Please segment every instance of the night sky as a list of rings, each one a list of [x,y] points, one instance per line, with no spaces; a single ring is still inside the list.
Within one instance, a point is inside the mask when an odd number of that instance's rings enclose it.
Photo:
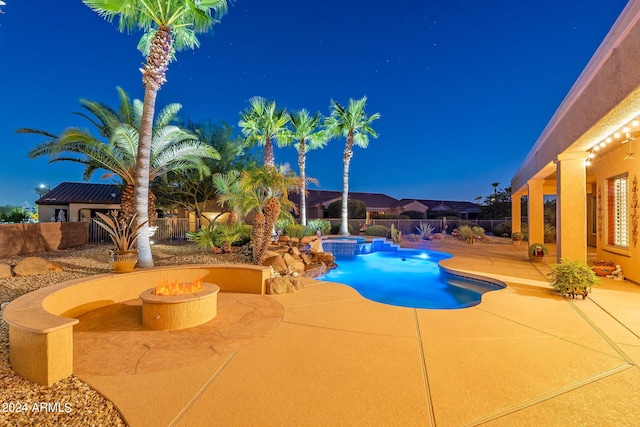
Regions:
[[[344,105],[352,98],[368,97],[367,114],[380,113],[382,117],[373,124],[380,138],[371,140],[368,149],[356,148],[351,164],[350,191],[382,192],[394,197],[470,201],[493,192],[492,181],[504,188],[626,4],[626,0],[400,0],[396,1],[332,0],[319,2],[238,0],[211,34],[200,35],[201,48],[178,53],[167,74],[168,81],[159,92],[157,108],[176,101],[183,105],[183,117],[227,122],[237,128],[240,112],[248,106],[248,99],[257,95],[276,100],[278,106],[293,110],[304,108],[327,115],[331,98]],[[81,110],[78,100],[84,98],[118,106],[117,85],[136,98],[143,99],[140,69],[144,59],[136,46],[141,33],[122,34],[78,0],[5,0],[0,19],[0,142],[3,148],[0,160],[0,205],[33,205],[38,196],[33,189],[41,183],[53,187],[64,181],[82,182],[82,165],[66,162],[48,163],[48,158],[27,159],[27,152],[44,139],[36,136],[15,134],[17,128],[30,127],[57,133],[70,126],[92,127],[86,120],[72,113]],[[320,189],[341,190],[343,139],[335,139],[324,149],[308,153],[307,174],[318,179]],[[275,149],[276,163],[289,162],[297,169],[293,147]],[[99,170],[90,182],[112,183],[114,178],[103,180]]]

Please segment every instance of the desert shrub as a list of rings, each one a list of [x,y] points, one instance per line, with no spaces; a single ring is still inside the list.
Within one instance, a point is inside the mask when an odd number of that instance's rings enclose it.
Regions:
[[[290,218],[285,216],[285,217],[280,216],[277,220],[274,227],[276,232],[277,233],[282,234],[284,230],[287,226],[295,224],[295,222],[292,217]]]
[[[474,235],[479,237],[481,238],[485,237],[485,230],[483,227],[477,226],[472,226],[471,229]]]
[[[362,219],[366,218],[366,207],[365,203],[359,200],[349,200],[347,208],[348,208],[348,217],[351,219]],[[332,218],[341,218],[342,200],[338,200],[330,204],[328,208],[328,216]]]
[[[427,223],[425,224],[421,223],[420,225],[416,227],[416,230],[419,235],[423,238],[427,239],[435,230],[435,229],[432,225]]]
[[[308,230],[306,226],[301,225],[297,224],[291,224],[293,225],[288,225],[284,227],[282,235],[286,236],[300,238],[304,237],[307,233]]]
[[[315,234],[317,230],[320,230],[323,235],[329,234],[331,231],[331,224],[329,221],[321,219],[314,219],[307,221],[307,226],[306,226],[309,231],[308,234]]]
[[[503,237],[507,237],[511,236],[512,230],[511,224],[508,222],[502,222],[500,223],[499,223],[493,227],[492,232],[494,236]]]
[[[600,285],[600,280],[588,265],[581,261],[574,261],[562,259],[560,263],[550,265],[551,272],[548,274],[550,278],[552,287],[557,290],[560,294],[574,297],[578,294],[582,294],[584,299],[593,285]]]
[[[200,246],[212,248],[221,248],[227,250],[233,245],[236,244],[243,239],[246,231],[241,224],[237,223],[231,225],[226,223],[216,223],[214,222],[196,232],[191,232],[187,233],[187,237],[191,238]]]
[[[412,242],[418,242],[423,238],[418,234],[412,233],[407,236],[408,240]]]
[[[556,241],[556,231],[555,227],[549,224],[545,224],[544,227],[544,242],[547,243],[551,243]]]
[[[241,232],[241,236],[239,240],[233,245],[235,246],[242,246],[248,243],[252,240],[253,228],[253,226],[248,224],[241,224],[240,226]]]
[[[340,223],[334,223],[336,224],[332,224],[331,227],[330,233],[333,234],[339,234],[340,228]],[[349,234],[353,234],[353,228],[351,224],[348,224],[348,230]]]
[[[463,225],[458,227],[458,234],[459,238],[465,242],[470,243],[474,243],[475,236],[473,231],[471,227],[468,225]]]
[[[369,226],[365,231],[365,235],[370,236],[387,237],[389,232],[387,228],[383,226],[379,225]]]

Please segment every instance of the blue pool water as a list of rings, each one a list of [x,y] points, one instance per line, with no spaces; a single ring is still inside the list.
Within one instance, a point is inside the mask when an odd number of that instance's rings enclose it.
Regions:
[[[505,287],[500,284],[454,275],[441,270],[438,265],[439,261],[453,256],[446,253],[433,251],[403,250],[385,251],[345,258],[336,260],[339,267],[326,274],[323,279],[351,286],[367,299],[387,304],[406,307],[434,309],[454,309],[468,307],[478,304],[483,293]]]

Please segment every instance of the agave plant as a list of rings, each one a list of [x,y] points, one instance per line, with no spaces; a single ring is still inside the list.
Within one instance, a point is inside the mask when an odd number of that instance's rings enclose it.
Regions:
[[[135,220],[137,216],[136,212],[128,221],[122,221],[118,220],[118,214],[116,210],[110,211],[109,216],[98,212],[97,214],[101,220],[95,223],[105,230],[115,245],[117,251],[128,251],[133,249],[137,240],[139,232],[142,226],[147,222],[135,225]]]

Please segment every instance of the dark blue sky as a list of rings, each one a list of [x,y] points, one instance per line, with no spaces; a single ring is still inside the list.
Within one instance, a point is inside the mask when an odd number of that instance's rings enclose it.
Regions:
[[[322,2],[238,0],[212,34],[200,36],[201,48],[178,53],[158,98],[158,108],[172,102],[182,103],[184,115],[194,119],[223,120],[237,127],[240,112],[247,107],[249,98],[256,95],[276,100],[278,105],[293,110],[303,108],[327,114],[331,98],[345,105],[350,98],[368,97],[367,113],[379,112],[383,118],[373,124],[379,135],[365,150],[356,148],[351,165],[350,190],[386,193],[394,197],[466,200],[492,192],[492,181],[504,188],[625,5],[626,0],[400,0],[393,2],[355,0],[331,0]],[[38,196],[32,189],[42,183],[52,187],[63,181],[82,181],[82,166],[67,162],[48,163],[48,158],[29,160],[26,153],[43,139],[13,132],[20,127],[38,128],[57,133],[70,126],[90,127],[87,121],[71,113],[80,110],[78,99],[85,98],[117,106],[116,86],[122,86],[132,97],[144,97],[139,69],[144,59],[136,47],[140,34],[122,34],[78,0],[7,0],[0,18],[0,142],[3,148],[0,163],[0,204],[32,205]],[[319,180],[321,189],[341,190],[343,140],[332,140],[325,149],[308,153],[307,173]],[[276,162],[296,162],[293,148],[276,149]],[[109,182],[97,173],[91,182]]]

